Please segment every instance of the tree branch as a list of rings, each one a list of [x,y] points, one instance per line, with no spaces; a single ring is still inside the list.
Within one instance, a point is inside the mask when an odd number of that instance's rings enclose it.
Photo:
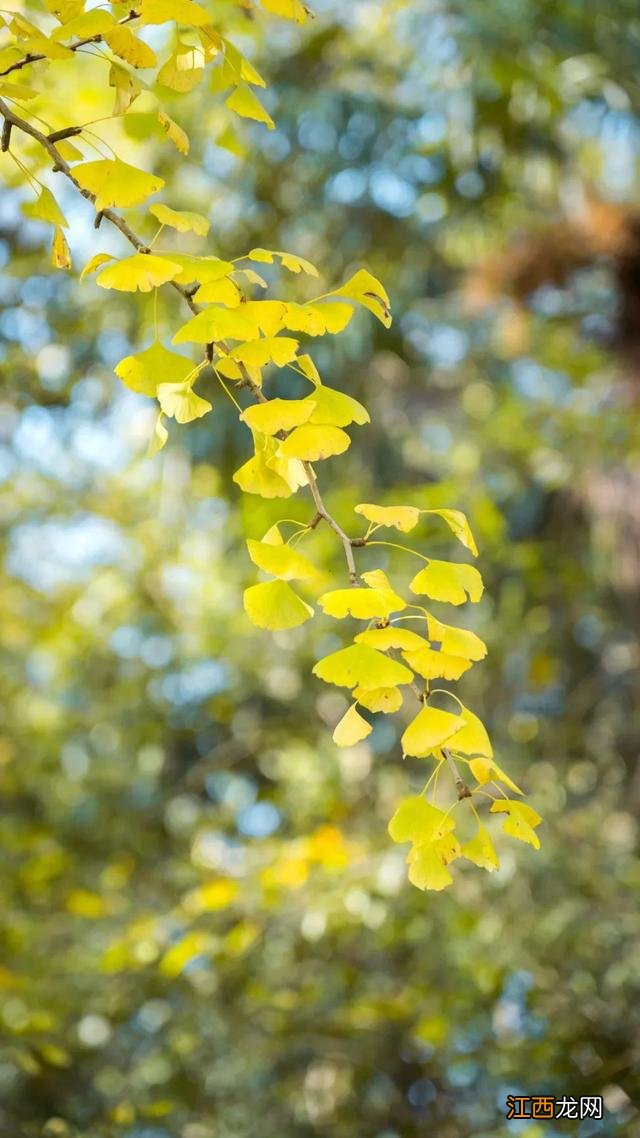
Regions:
[[[4,77],[12,72],[17,71],[32,63],[41,61],[49,58],[43,53],[27,53],[23,58],[13,63],[3,71],[0,72],[0,77]],[[85,45],[92,43],[104,42],[104,34],[97,34],[77,41],[72,44],[66,44],[60,45],[68,48],[71,52],[75,52]],[[140,13],[133,9],[127,16],[120,21],[114,24],[113,27],[126,24],[140,17]]]

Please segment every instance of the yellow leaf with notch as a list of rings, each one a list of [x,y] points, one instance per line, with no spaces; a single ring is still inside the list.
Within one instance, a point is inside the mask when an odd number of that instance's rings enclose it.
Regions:
[[[467,519],[464,513],[458,510],[446,508],[448,509],[433,509],[423,510],[421,513],[440,516],[443,519],[460,542],[476,556],[478,555],[478,549]]]
[[[372,712],[381,712],[387,714],[399,710],[403,702],[403,695],[397,687],[387,687],[367,690],[357,686],[353,691],[353,695],[357,702]]]
[[[166,133],[169,139],[181,154],[185,155],[189,154],[190,144],[188,136],[184,130],[168,115],[162,111],[158,111],[157,117],[160,124]]]
[[[444,744],[459,730],[464,721],[461,716],[452,714],[430,706],[424,706],[405,731],[401,739],[403,755],[418,757],[425,757]]]
[[[279,258],[283,267],[294,273],[298,273],[303,272],[314,277],[318,277],[319,273],[315,266],[307,260],[299,256],[281,251],[266,250],[262,248],[256,247],[251,250],[247,255],[248,259],[261,263],[273,263],[275,258]]]
[[[281,431],[289,431],[307,421],[313,410],[313,403],[307,400],[274,398],[265,403],[258,404],[245,409],[240,417],[253,430],[257,430],[267,435],[274,435]]]
[[[451,655],[460,656],[472,661],[482,660],[487,654],[487,648],[483,641],[474,633],[468,630],[444,624],[429,614],[427,618],[427,627],[429,639],[433,642],[438,643],[443,651]]]
[[[95,195],[95,204],[98,211],[112,206],[123,207],[138,205],[151,195],[160,190],[165,184],[162,178],[149,174],[116,158],[114,159],[101,159],[76,165],[72,169],[73,176],[83,188]]]
[[[285,581],[277,580],[252,586],[244,591],[244,608],[250,620],[258,627],[273,630],[284,630],[296,627],[305,622],[313,616],[313,608],[304,602]]]
[[[128,388],[137,393],[152,397],[156,396],[158,385],[162,383],[182,383],[194,369],[192,361],[176,353],[171,352],[157,340],[150,347],[140,353],[123,358],[115,367],[115,373]]]
[[[477,569],[470,565],[429,559],[427,565],[410,581],[410,588],[416,595],[427,595],[432,599],[457,605],[462,604],[469,600],[473,602],[479,601],[484,589],[482,579]]]
[[[68,269],[71,267],[71,256],[69,246],[62,230],[60,227],[56,227],[52,245],[52,262],[55,268]]]
[[[200,286],[194,296],[194,300],[199,303],[214,303],[221,304],[227,307],[236,308],[240,305],[242,298],[240,291],[233,281],[225,277],[215,281],[208,282]]]
[[[136,69],[142,69],[154,67],[157,62],[155,52],[143,41],[134,35],[130,29],[121,24],[104,34],[103,38],[113,52]]]
[[[466,755],[479,755],[488,758],[493,758],[493,750],[486,730],[481,720],[467,708],[462,705],[461,712],[465,724],[448,740],[447,745],[451,750]]]
[[[390,589],[366,588],[352,587],[333,590],[322,595],[318,602],[326,614],[339,619],[351,616],[357,619],[385,619],[393,612],[406,608],[404,600]]]
[[[106,253],[99,253],[94,255],[84,267],[80,275],[80,281],[84,280],[86,276],[92,273],[104,264],[115,259],[114,255]]]
[[[395,528],[402,532],[409,532],[415,527],[419,520],[420,512],[417,508],[410,506],[381,506],[371,503],[358,504],[355,508],[355,512],[363,516],[369,521],[375,524]]]
[[[225,105],[240,116],[246,118],[266,124],[269,129],[274,129],[275,123],[265,108],[251,89],[244,84],[239,84],[225,101]]]
[[[360,269],[342,286],[333,292],[330,296],[343,296],[364,306],[376,316],[385,327],[389,327],[392,321],[389,297],[381,283],[368,270]]]
[[[45,222],[58,227],[67,228],[68,224],[67,220],[50,190],[43,186],[36,201],[23,203],[21,207],[22,213],[28,218]]]
[[[258,568],[282,580],[308,579],[317,576],[318,571],[311,561],[295,550],[284,544],[275,544],[265,541],[261,542],[249,539],[247,545],[250,558]]]
[[[168,226],[182,233],[193,232],[200,236],[206,236],[210,226],[208,219],[197,213],[188,211],[177,211],[162,203],[154,203],[149,208],[149,212],[163,225]]]
[[[161,383],[157,389],[157,397],[163,412],[168,416],[175,418],[177,422],[184,424],[201,417],[212,410],[212,404],[195,393],[187,382]]]
[[[118,261],[102,271],[97,278],[96,283],[103,288],[127,292],[148,292],[175,278],[180,269],[178,264],[166,258],[148,254],[135,254],[130,257]]]
[[[360,425],[370,422],[370,417],[365,407],[352,397],[344,393],[324,386],[320,384],[308,398],[313,400],[315,405],[309,421],[314,424],[343,427],[353,423]],[[297,361],[299,365],[303,358],[299,356]]]
[[[232,358],[251,367],[261,368],[272,362],[280,367],[284,367],[294,359],[298,346],[298,341],[288,337],[273,336],[256,339],[232,349],[230,354]]]
[[[364,691],[386,687],[393,687],[411,682],[412,674],[405,666],[370,647],[358,644],[340,650],[325,657],[317,663],[312,670],[315,675],[326,682],[350,688],[360,686]]]
[[[434,650],[426,643],[420,650],[403,651],[403,656],[409,666],[418,674],[426,679],[442,678],[449,680],[459,679],[471,666],[471,661],[439,651]]]
[[[454,830],[455,822],[451,815],[444,812],[427,801],[425,797],[418,795],[405,798],[396,810],[388,825],[388,832],[393,841],[399,843],[425,844],[433,841]]]
[[[504,832],[520,841],[530,844],[536,849],[540,849],[540,841],[534,830],[543,820],[535,810],[526,804],[521,802],[505,799],[501,799],[493,802],[490,809],[492,813],[502,812],[507,814],[502,827]]]
[[[462,846],[461,854],[476,865],[491,872],[499,868],[499,861],[488,831],[481,823],[474,838]]]
[[[402,629],[391,625],[385,628],[376,628],[368,629],[358,634],[355,638],[356,642],[367,644],[380,650],[385,651],[392,648],[416,651],[428,646],[428,642],[418,634],[408,629]]]
[[[341,428],[325,425],[313,425],[308,423],[295,428],[292,432],[280,445],[278,453],[283,457],[300,459],[302,461],[319,461],[346,451],[350,445],[350,438]]]
[[[365,720],[358,712],[354,703],[347,711],[335,728],[332,737],[337,746],[346,747],[354,745],[368,736],[372,731],[372,725]]]
[[[258,335],[258,330],[253,322],[237,309],[230,309],[216,306],[199,313],[183,325],[173,337],[173,343],[177,344],[193,342],[203,344],[228,339],[245,340]],[[243,347],[249,347],[244,343]]]

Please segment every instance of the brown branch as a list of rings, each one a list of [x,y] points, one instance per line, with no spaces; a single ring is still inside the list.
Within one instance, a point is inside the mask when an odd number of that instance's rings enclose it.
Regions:
[[[464,781],[461,775],[458,767],[453,757],[448,749],[443,746],[442,750],[453,776],[457,792],[458,800],[472,797],[472,792]]]

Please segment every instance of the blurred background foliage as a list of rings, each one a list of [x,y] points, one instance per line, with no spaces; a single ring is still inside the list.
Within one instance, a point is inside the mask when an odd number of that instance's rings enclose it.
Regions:
[[[321,632],[262,635],[242,615],[241,589],[253,579],[241,536],[259,536],[280,513],[307,518],[309,503],[241,502],[230,476],[248,454],[246,433],[219,391],[213,416],[175,432],[160,457],[143,458],[154,415],[148,402],[122,389],[110,370],[121,356],[149,342],[150,300],[123,300],[49,270],[44,228],[21,217],[17,191],[0,202],[2,620],[0,1129],[3,1135],[98,1138],[410,1138],[415,1135],[551,1138],[562,1131],[552,1123],[505,1124],[506,1093],[603,1094],[605,1119],[562,1126],[579,1135],[636,1135],[640,1124],[638,845],[640,463],[637,350],[620,336],[621,313],[633,303],[634,198],[638,174],[640,20],[635,2],[425,0],[321,2],[306,29],[274,22],[247,47],[272,84],[265,97],[278,129],[242,124],[231,138],[219,95],[196,89],[171,111],[192,136],[188,159],[127,123],[130,153],[168,178],[167,201],[211,216],[214,251],[235,257],[255,244],[296,251],[321,266],[329,286],[363,263],[388,286],[396,318],[389,333],[362,315],[340,339],[313,350],[324,380],[363,399],[374,417],[345,456],[320,470],[329,505],[347,528],[357,500],[457,506],[467,511],[478,538],[487,590],[475,623],[492,651],[461,685],[461,695],[489,724],[498,756],[545,818],[542,852],[500,844],[502,870],[491,876],[469,866],[446,895],[422,894],[406,884],[401,850],[391,847],[385,826],[401,794],[425,781],[421,761],[401,762],[395,729],[381,721],[366,744],[338,754],[329,736],[343,703],[309,675],[312,661],[331,646]],[[74,261],[80,267],[96,246],[87,208],[57,186],[75,228]],[[84,122],[108,112],[90,81],[69,95]],[[101,233],[100,247],[119,249],[117,236]],[[304,283],[288,278],[291,296],[304,295]],[[331,535],[313,537],[330,558]]]

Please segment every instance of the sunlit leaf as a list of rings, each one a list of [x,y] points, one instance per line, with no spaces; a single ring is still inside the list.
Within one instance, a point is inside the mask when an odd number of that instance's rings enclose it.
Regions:
[[[422,511],[425,514],[437,515],[442,518],[447,524],[451,530],[464,546],[477,556],[478,552],[477,546],[465,514],[458,510],[452,509],[429,509]]]
[[[98,275],[96,282],[102,288],[128,292],[147,292],[173,279],[180,270],[180,265],[168,259],[151,254],[141,254],[137,253],[112,264]]]
[[[317,569],[310,560],[297,551],[284,544],[272,544],[266,541],[259,542],[249,539],[247,545],[250,558],[257,567],[270,574],[283,580],[290,580],[311,578],[317,575]]]
[[[446,602],[456,605],[464,603],[468,600],[475,602],[481,599],[483,591],[482,579],[477,569],[469,565],[430,559],[426,565],[410,582],[410,588],[417,595],[426,595],[432,599]]]
[[[242,117],[251,119],[266,124],[269,129],[274,129],[275,123],[267,111],[250,87],[240,83],[225,101],[227,107]]]
[[[372,727],[358,712],[354,703],[347,711],[334,730],[333,739],[337,746],[344,747],[352,746],[368,736],[372,732]]]
[[[295,399],[287,400],[279,398],[274,398],[265,403],[255,405],[246,409],[240,418],[252,428],[260,431],[265,434],[274,435],[281,431],[288,431],[308,420],[315,406],[312,401]]]
[[[154,203],[149,208],[150,213],[163,225],[168,226],[182,233],[193,232],[201,236],[206,236],[209,230],[210,224],[206,218],[197,213],[186,211],[176,211],[162,203]]]
[[[385,327],[389,327],[392,321],[389,297],[381,283],[367,270],[361,269],[354,274],[344,285],[333,291],[332,296],[343,296],[363,305],[377,317]]]
[[[194,369],[191,361],[183,356],[170,351],[156,339],[145,351],[124,358],[115,366],[115,372],[125,385],[133,391],[148,396],[156,397],[158,385],[162,383],[182,383]]]
[[[102,210],[112,206],[121,207],[133,206],[141,203],[164,186],[164,180],[154,175],[149,174],[117,159],[101,159],[73,166],[73,175],[82,187],[95,195],[95,202],[97,209]]]
[[[488,831],[481,823],[474,838],[462,846],[461,854],[476,865],[491,872],[499,867],[499,861]]]
[[[347,433],[337,427],[321,425],[312,425],[308,423],[296,428],[280,445],[279,454],[288,458],[295,458],[305,461],[319,461],[342,453],[348,449],[351,441]]]
[[[68,222],[51,191],[43,186],[36,201],[22,203],[21,208],[23,215],[31,219],[38,220],[63,228],[68,227]]]
[[[364,503],[354,507],[356,513],[360,514],[374,524],[393,527],[403,532],[408,532],[413,529],[420,519],[420,511],[414,507],[408,506],[379,506],[374,504]]]
[[[529,844],[536,849],[540,849],[540,842],[535,830],[542,820],[539,814],[527,804],[517,801],[505,799],[500,799],[493,802],[490,809],[492,813],[506,813],[507,817],[503,824],[503,831],[518,840]]]
[[[244,608],[252,623],[258,627],[273,630],[283,630],[296,627],[311,618],[314,610],[299,597],[286,581],[276,580],[251,586],[244,591]]]
[[[212,408],[212,404],[195,393],[187,382],[181,382],[167,383],[159,383],[157,390],[157,398],[163,412],[169,417],[175,418],[178,423],[188,423],[208,413]]]
[[[358,686],[366,690],[397,686],[411,681],[412,673],[404,665],[365,645],[353,645],[326,656],[313,667],[313,674],[326,682],[350,688]]]
[[[430,706],[424,706],[416,717],[406,729],[402,737],[402,746],[403,754],[418,757],[425,757],[448,741],[460,728],[463,721],[459,715],[455,715]]]

